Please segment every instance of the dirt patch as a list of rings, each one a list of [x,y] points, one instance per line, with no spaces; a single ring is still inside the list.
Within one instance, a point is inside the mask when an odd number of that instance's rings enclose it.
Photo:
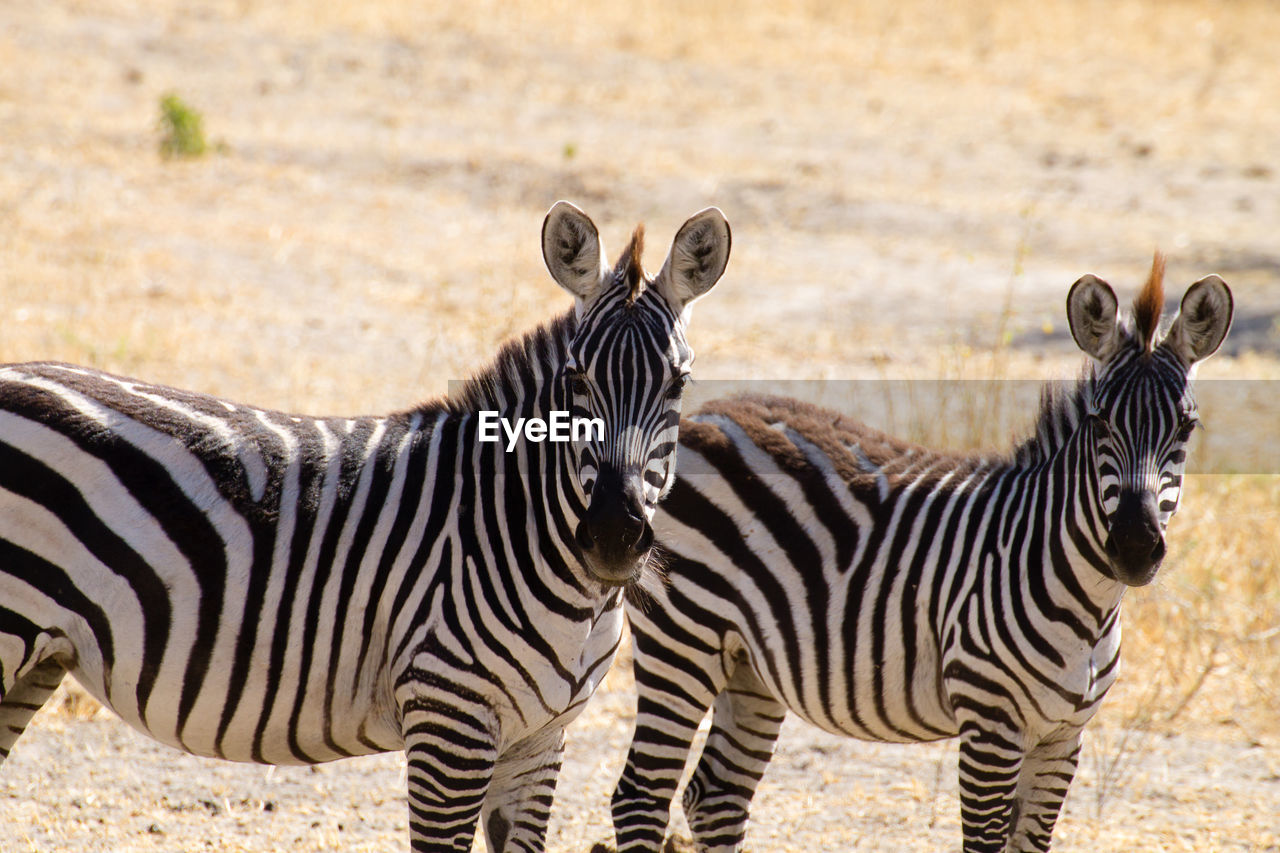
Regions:
[[[399,754],[349,760],[310,768],[267,768],[191,757],[158,745],[103,712],[90,720],[73,720],[47,713],[39,717],[0,774],[0,851],[163,851],[216,849],[233,853],[288,849],[298,851],[390,851],[407,844],[404,759]],[[1090,730],[1082,763],[1058,826],[1055,851],[1263,851],[1280,849],[1280,751],[1249,742],[1233,727],[1181,736],[1103,726]],[[789,719],[754,806],[747,849],[793,853],[816,850],[929,851],[958,849],[960,836],[955,743],[903,746],[862,743],[831,736]],[[597,843],[612,844],[608,799],[624,762],[634,716],[634,698],[625,661],[571,728],[565,765],[559,782],[548,850],[586,853]],[[677,806],[676,836],[689,837]]]

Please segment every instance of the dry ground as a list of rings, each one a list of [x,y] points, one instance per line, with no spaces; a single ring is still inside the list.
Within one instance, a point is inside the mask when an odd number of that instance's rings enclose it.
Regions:
[[[1097,724],[1055,850],[1280,850],[1280,493],[1271,384],[1279,373],[1280,76],[1274,72],[1280,9],[1266,0],[1079,0],[790,2],[446,4],[50,0],[0,4],[0,361],[61,358],[286,410],[351,413],[406,407],[480,366],[501,340],[566,307],[538,258],[540,216],[556,198],[571,198],[593,215],[613,248],[644,220],[654,269],[679,222],[708,203],[722,206],[735,228],[730,272],[693,321],[702,395],[722,392],[720,381],[1069,376],[1077,363],[1061,312],[1067,285],[1090,270],[1132,293],[1157,245],[1169,252],[1171,303],[1190,281],[1217,270],[1234,286],[1239,313],[1226,352],[1201,371],[1223,391],[1203,401],[1208,427],[1162,579],[1126,602],[1127,672]],[[194,760],[151,745],[73,695],[40,716],[0,775],[0,851],[393,850],[404,846],[402,780],[396,756],[277,771]],[[890,748],[836,740],[795,725],[785,734],[759,800],[750,841],[756,851],[950,849],[958,845],[953,746]],[[606,800],[629,738],[629,673],[622,665],[572,731],[550,848],[578,852],[608,837]],[[955,421],[865,401],[870,420],[951,444],[1002,441],[1021,410],[982,391],[959,395],[969,414]],[[215,152],[188,163],[158,157],[157,102],[171,90],[202,111]],[[849,385],[786,386],[848,408]]]

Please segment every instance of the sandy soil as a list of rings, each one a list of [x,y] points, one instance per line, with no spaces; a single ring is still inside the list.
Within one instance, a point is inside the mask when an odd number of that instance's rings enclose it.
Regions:
[[[4,851],[272,851],[387,851],[401,849],[407,836],[403,758],[399,754],[356,759],[310,768],[268,768],[190,757],[154,743],[101,710],[89,720],[45,713],[34,723],[0,775],[0,849]],[[1055,838],[1055,851],[1266,851],[1280,848],[1280,750],[1250,741],[1230,726],[1178,736],[1102,725],[1093,729]],[[960,836],[954,743],[901,746],[862,743],[830,736],[789,719],[753,810],[747,849],[796,853],[817,850],[914,851],[958,850]],[[628,666],[623,662],[572,728],[547,849],[585,853],[597,843],[613,843],[607,801],[624,762],[634,711]],[[689,837],[682,815],[676,814],[677,837]]]
[[[63,358],[278,408],[323,412],[388,411],[437,393],[484,362],[500,340],[565,308],[537,253],[540,217],[556,198],[571,198],[597,219],[608,246],[621,247],[635,222],[646,221],[653,269],[682,219],[710,203],[722,207],[735,229],[730,272],[694,318],[698,378],[705,380],[1068,375],[1077,362],[1061,312],[1068,284],[1090,270],[1132,294],[1157,246],[1169,252],[1169,299],[1210,270],[1233,285],[1239,310],[1226,355],[1205,366],[1204,378],[1275,378],[1280,372],[1280,206],[1279,9],[1267,0],[1011,0],[997,3],[865,2],[619,3],[462,4],[446,10],[392,2],[48,0],[0,7],[0,361]],[[157,747],[75,699],[38,719],[0,775],[0,851],[400,850],[405,837],[401,762],[393,756],[301,770],[235,766],[191,759]],[[1190,712],[1158,733],[1101,719],[1058,832],[1058,850],[1280,850],[1280,753],[1273,732]],[[756,807],[753,850],[933,850],[959,847],[952,745],[891,748],[835,740],[798,725],[787,730]],[[572,731],[550,849],[580,852],[608,837],[607,798],[630,737],[629,674],[620,667]],[[203,112],[215,152],[189,163],[158,157],[157,101],[172,90]]]

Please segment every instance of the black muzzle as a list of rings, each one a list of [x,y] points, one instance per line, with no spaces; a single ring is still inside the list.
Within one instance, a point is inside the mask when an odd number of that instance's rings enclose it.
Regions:
[[[588,569],[601,581],[611,584],[625,584],[637,579],[646,562],[653,544],[654,534],[645,512],[643,480],[638,472],[623,475],[611,466],[603,466],[593,486],[587,511],[575,532],[575,541],[581,551]]]
[[[1111,515],[1106,551],[1117,580],[1131,586],[1145,585],[1154,578],[1166,553],[1163,531],[1161,527],[1156,496],[1153,492],[1140,492],[1122,489],[1116,511]]]

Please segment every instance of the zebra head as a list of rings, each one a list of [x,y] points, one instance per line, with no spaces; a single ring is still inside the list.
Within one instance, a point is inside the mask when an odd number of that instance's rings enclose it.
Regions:
[[[1191,386],[1196,364],[1216,351],[1227,334],[1233,314],[1232,294],[1222,279],[1213,274],[1194,283],[1183,296],[1179,312],[1164,335],[1158,330],[1163,306],[1163,258],[1157,253],[1148,281],[1135,303],[1132,318],[1120,318],[1115,293],[1107,283],[1089,274],[1078,280],[1067,295],[1069,326],[1079,347],[1098,362],[1084,425],[1091,435],[1096,461],[1097,490],[1106,527],[1105,554],[1116,580],[1136,587],[1152,581],[1166,552],[1164,533],[1168,522],[1179,505],[1187,442],[1199,421]]]
[[[549,211],[543,229],[543,255],[553,279],[575,296],[578,324],[562,368],[560,393],[575,418],[597,418],[604,422],[604,435],[584,433],[572,443],[577,487],[585,507],[574,533],[574,541],[587,570],[604,584],[623,585],[639,578],[653,547],[652,519],[657,502],[673,485],[682,392],[694,357],[685,335],[693,302],[713,287],[725,270],[731,246],[730,228],[720,211],[712,207],[690,218],[678,231],[664,266],[654,278],[646,276],[640,264],[644,230],[638,227],[616,267],[609,268],[596,227],[581,210],[563,201]]]

